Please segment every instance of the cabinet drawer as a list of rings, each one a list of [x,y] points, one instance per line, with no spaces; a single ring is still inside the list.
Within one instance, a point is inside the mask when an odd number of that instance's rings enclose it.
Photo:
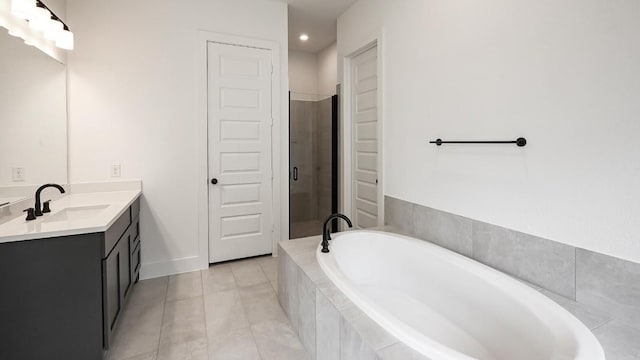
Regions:
[[[140,232],[140,227],[139,218],[135,218],[132,222],[131,229],[131,237],[132,241],[136,240],[139,236]]]
[[[130,240],[131,236],[129,231],[128,233],[124,235],[120,241],[117,246],[119,251],[120,261],[120,267],[119,271],[120,281],[120,291],[121,303],[124,303],[130,289],[131,282],[130,261],[131,255]]]
[[[136,239],[130,238],[133,240],[130,240],[130,245],[131,255],[140,245],[140,238],[139,236],[135,238]]]
[[[140,250],[141,250],[140,242],[138,240],[137,245],[137,246],[133,251],[130,258],[131,266],[131,283],[135,282],[138,276],[140,268],[141,258]]]
[[[104,249],[103,258],[108,256],[118,241],[122,236],[125,232],[130,224],[131,220],[131,208],[128,208],[107,230],[105,234]]]

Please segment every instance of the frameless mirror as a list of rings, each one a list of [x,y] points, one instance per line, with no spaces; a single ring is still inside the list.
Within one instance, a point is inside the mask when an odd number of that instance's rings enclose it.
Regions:
[[[67,144],[66,71],[65,66],[34,47],[26,45],[22,39],[8,35],[4,29],[0,28],[0,206],[31,196],[35,187],[50,182],[61,184],[67,184]]]

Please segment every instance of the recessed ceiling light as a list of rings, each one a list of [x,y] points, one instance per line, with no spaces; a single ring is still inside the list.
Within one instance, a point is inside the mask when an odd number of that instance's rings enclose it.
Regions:
[[[306,41],[310,38],[309,37],[307,34],[301,34],[299,37],[300,40],[302,41]]]

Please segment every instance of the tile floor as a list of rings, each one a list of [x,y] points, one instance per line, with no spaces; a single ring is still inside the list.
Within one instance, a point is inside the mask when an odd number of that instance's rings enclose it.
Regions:
[[[277,259],[269,256],[210,266],[207,270],[142,281],[135,286],[120,322],[116,337],[107,360],[198,360],[202,359],[221,360],[305,360],[309,358],[293,330],[276,297]]]

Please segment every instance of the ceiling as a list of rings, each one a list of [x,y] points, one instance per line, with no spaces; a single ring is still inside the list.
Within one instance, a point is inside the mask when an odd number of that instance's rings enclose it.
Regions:
[[[288,15],[289,29],[289,49],[316,53],[324,49],[336,41],[337,33],[337,18],[358,0],[282,0],[289,5]],[[309,40],[305,42],[300,41],[299,36],[303,33],[309,34]]]

